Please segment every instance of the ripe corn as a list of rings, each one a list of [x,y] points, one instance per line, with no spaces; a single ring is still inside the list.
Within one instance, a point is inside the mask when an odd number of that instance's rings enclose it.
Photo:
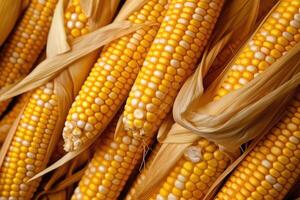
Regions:
[[[13,108],[1,119],[0,124],[0,143],[2,144],[4,141],[6,137],[8,132],[14,121],[18,116],[28,100],[29,100],[31,93],[29,92],[25,94],[20,96],[17,101]]]
[[[277,124],[257,145],[245,158],[234,171],[218,194],[216,199],[220,200],[239,199],[237,200],[248,199],[257,199],[278,200],[282,200],[298,179],[300,172],[300,130],[299,126],[300,122],[300,114],[299,110],[300,106],[300,90],[287,108],[285,116]]]
[[[216,22],[224,0],[192,0],[194,1],[171,0],[169,6],[166,16],[158,33],[151,47],[140,72],[133,86],[126,103],[123,120],[124,125],[127,130],[133,131],[138,135],[151,135],[157,129],[164,118],[171,108],[175,97],[178,91],[185,80],[192,72],[206,44]]]
[[[216,178],[222,173],[229,163],[229,159],[222,151],[218,150],[218,146],[213,143],[206,140],[207,139],[202,138],[195,144],[187,148],[184,154],[184,157],[179,160],[176,165],[164,180],[160,184],[158,192],[154,194],[151,199],[161,200],[166,199],[202,199],[205,195],[209,188],[213,183]]]
[[[102,130],[106,127],[127,96],[136,77],[153,40],[158,30],[159,26],[151,26],[139,30],[132,34],[124,36],[110,43],[102,52],[98,60],[95,64],[87,79],[82,87],[71,108],[68,115],[63,132],[63,136],[65,141],[65,151],[71,151],[76,150],[88,140],[96,136]],[[161,23],[167,0],[150,0],[138,11],[129,16],[128,20],[136,24],[147,22]]]
[[[300,3],[298,0],[282,0],[278,6],[271,14],[255,35],[236,57],[232,66],[229,70],[226,78],[217,92],[215,99],[218,99],[228,93],[241,87],[258,75],[262,72],[296,44],[300,39],[299,9]],[[155,199],[179,198],[184,199],[201,198],[208,190],[208,186],[214,182],[220,173],[227,167],[228,163],[225,156],[212,144],[209,145],[201,145],[201,143],[210,144],[205,139],[201,139],[199,143],[188,148],[185,155],[180,159],[161,184],[162,186],[157,194],[153,195]],[[210,165],[200,163],[211,162]],[[210,150],[206,150],[205,146],[209,147]],[[204,172],[200,171],[202,165]],[[194,179],[196,184],[192,184],[193,180]],[[233,198],[223,198],[226,199],[235,199]],[[289,142],[289,145],[293,143]]]
[[[129,192],[128,193],[125,198],[125,200],[135,200],[135,195],[138,187],[142,184],[146,177],[146,174],[152,162],[157,154],[159,150],[160,144],[156,144],[156,145],[152,152],[151,150],[149,153],[150,153],[150,157],[147,159],[145,168],[140,172],[136,178],[136,179],[131,187]]]
[[[1,51],[0,54],[0,69],[1,73],[0,78],[0,89],[15,82],[19,80],[27,74],[31,69],[35,61],[38,57],[44,46],[45,45],[52,18],[53,13],[56,5],[57,0],[32,0],[20,22],[16,26],[15,31],[13,32]],[[9,104],[9,100],[0,102],[0,116]]]
[[[46,162],[45,157],[58,117],[58,107],[57,96],[54,89],[54,83],[51,81],[33,91],[22,115],[16,131],[9,148],[0,171],[0,198],[11,199],[30,199],[39,184],[39,180],[27,182],[31,177],[42,170]],[[80,8],[79,0],[72,0],[65,13],[66,30],[70,38],[74,38],[86,33],[88,30],[87,20]],[[75,35],[73,30],[77,30]]]
[[[71,199],[73,200],[88,199],[96,198],[97,199],[110,200],[117,199],[131,173],[143,154],[143,141],[138,139],[133,138],[133,136],[130,132],[122,131],[116,136],[114,136],[116,123],[115,121],[105,132],[103,138],[101,138],[102,142],[98,147],[82,178]]]

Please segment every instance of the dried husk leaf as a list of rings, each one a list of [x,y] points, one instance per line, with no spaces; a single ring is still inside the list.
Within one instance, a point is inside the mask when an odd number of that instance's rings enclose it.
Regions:
[[[245,26],[245,24],[251,24],[244,30],[248,30],[247,35],[253,31],[258,16],[259,5],[258,7],[259,1],[239,1],[232,1],[225,5],[226,6],[220,17],[215,33],[212,38],[212,41],[204,53],[201,63],[193,76],[189,78],[180,91],[179,95],[176,99],[173,109],[175,120],[178,120],[178,115],[183,118],[186,117],[184,110],[191,109],[191,119],[198,112],[196,108],[204,105],[211,100],[216,89],[221,80],[220,77],[211,88],[207,98],[205,99],[201,96],[204,91],[202,81],[208,70],[215,59],[222,49],[236,34],[240,34],[240,28]],[[163,140],[159,139],[163,144],[153,163],[150,168],[147,178],[145,180],[143,185],[138,188],[139,194],[136,195],[140,199],[145,199],[149,198],[162,178],[167,174],[182,155],[185,149],[200,138],[195,129],[187,129],[179,124],[175,123],[169,131],[161,131],[160,137],[166,137]],[[227,155],[233,160],[239,153],[238,149],[234,148],[229,151],[226,149]],[[215,109],[215,105],[211,107],[210,111]],[[226,70],[221,74],[221,78],[225,74]],[[215,129],[211,128],[211,132],[215,132]],[[210,125],[213,122],[208,120]],[[203,101],[201,105],[199,101]],[[195,105],[193,104],[199,103],[199,105]],[[172,155],[171,159],[168,155]],[[210,116],[213,113],[209,113]]]
[[[60,191],[56,193],[51,193],[44,196],[42,198],[38,198],[38,199],[45,200],[64,200],[68,199],[67,196],[67,192],[65,191]]]
[[[22,10],[26,8],[28,4],[28,1],[16,0],[12,1],[4,0],[0,0],[0,14],[1,12],[0,19],[0,47],[4,42],[5,40],[8,36],[10,32],[13,28],[18,18],[22,13]]]
[[[68,189],[80,180],[84,173],[87,167],[81,168],[79,170],[69,169],[67,168],[71,166],[69,165],[71,164],[67,163],[61,167],[55,171],[57,176],[51,176],[51,178],[48,182],[55,185],[51,185],[51,189],[48,184],[47,182],[47,189],[45,186],[44,190],[39,192],[35,197],[35,199],[39,199],[44,196],[48,196],[50,194],[60,193],[60,192],[64,191],[67,193]],[[60,168],[62,168],[63,169],[65,173],[67,173],[66,177],[62,175],[66,175],[66,174],[58,174],[61,175],[59,177],[57,173],[61,170]],[[60,179],[63,178],[60,182],[56,183],[56,182],[58,178]],[[77,161],[77,157],[76,159],[74,159],[71,165]],[[85,160],[84,164],[87,164],[87,161],[89,160]],[[64,199],[70,199],[70,197],[66,198]]]
[[[60,170],[55,170],[51,175],[51,177],[47,182],[43,188],[43,192],[47,192],[52,191],[50,190],[54,187],[55,183],[57,183],[63,176],[64,178],[66,174],[69,174],[69,168],[72,163],[70,162],[69,162],[65,164],[58,169]]]
[[[261,21],[266,15],[272,7],[276,4],[277,0],[266,0],[262,1],[258,0],[255,4],[252,4],[252,10],[245,20],[247,21],[242,21],[238,24],[239,28],[243,30],[244,31],[238,31],[232,32],[232,35],[230,40],[225,47],[223,47],[219,60],[220,59],[224,61],[226,58],[228,61],[234,56],[241,46],[247,39],[249,35],[249,34],[253,29],[253,27],[258,26]],[[204,79],[204,87],[207,88],[221,73],[224,70],[225,64],[220,62],[222,61],[216,62],[216,59],[205,76]],[[230,50],[232,55],[227,55],[230,57],[223,57],[223,51],[227,51],[225,50]],[[228,16],[230,17],[225,16],[230,20],[235,19],[234,16]],[[222,24],[221,20],[225,20],[226,22],[226,18],[221,18],[223,19],[219,20],[220,24]],[[217,30],[216,33],[218,33]],[[218,41],[217,38],[216,41]],[[250,3],[252,2],[247,2]]]
[[[89,24],[92,26],[99,27],[99,23],[100,25],[102,21],[104,21],[107,16],[115,16],[115,12],[116,8],[115,5],[118,5],[120,1],[121,0],[113,0],[107,1],[104,3],[103,4],[102,0],[98,0],[94,1],[91,3],[90,2],[85,0],[81,0],[80,3],[81,7],[85,13],[89,18]],[[101,12],[98,11],[101,10]],[[125,20],[125,18],[122,19]]]
[[[31,0],[22,0],[22,8],[23,10],[26,9],[29,4]]]
[[[299,176],[294,186],[293,187],[288,193],[285,198],[287,200],[300,200],[300,187]]]
[[[71,50],[71,48],[67,40],[67,36],[65,32],[64,13],[64,11],[69,2],[69,0],[59,0],[55,9],[55,11],[53,15],[53,22],[50,28],[47,41],[48,41],[46,46],[47,58],[54,56],[58,54],[61,54]],[[50,44],[49,40],[50,41],[52,42]]]
[[[39,199],[44,196],[50,194],[57,193],[63,191],[63,190],[67,192],[67,190],[73,186],[74,186],[74,184],[80,180],[86,168],[86,165],[92,157],[94,152],[94,148],[89,148],[87,151],[82,152],[82,154],[71,161],[66,163],[57,169],[51,174],[50,179],[43,183],[45,184],[42,188],[42,190],[38,191],[36,196],[33,198],[38,199]],[[97,141],[93,146],[94,147],[97,145]]]

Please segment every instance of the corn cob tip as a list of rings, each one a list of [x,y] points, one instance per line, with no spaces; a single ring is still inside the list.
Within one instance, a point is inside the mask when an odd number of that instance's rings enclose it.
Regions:
[[[65,142],[64,145],[64,150],[68,152],[77,150],[88,138],[93,138],[96,134],[93,132],[85,132],[84,134],[88,136],[88,137],[84,138],[86,137],[80,139],[79,137],[82,136],[83,132],[80,128],[74,127],[74,125],[72,123],[68,122],[66,122],[63,131],[63,138]],[[84,125],[79,126],[83,128],[87,126],[92,128],[93,127],[88,125],[88,124],[86,125]],[[78,122],[81,124],[83,124],[82,120]]]

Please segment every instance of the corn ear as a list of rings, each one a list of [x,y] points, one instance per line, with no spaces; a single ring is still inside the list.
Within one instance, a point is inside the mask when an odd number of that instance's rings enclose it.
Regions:
[[[139,74],[131,90],[128,98],[126,102],[123,119],[123,123],[126,129],[134,132],[138,136],[146,136],[151,137],[171,108],[178,91],[186,79],[192,72],[196,66],[198,60],[202,53],[217,20],[223,4],[223,0],[201,1],[203,0],[192,1],[187,1],[171,0],[165,18],[151,47]]]

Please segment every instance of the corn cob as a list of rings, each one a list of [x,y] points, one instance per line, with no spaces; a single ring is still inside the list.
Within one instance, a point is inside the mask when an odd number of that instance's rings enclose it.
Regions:
[[[103,199],[108,200],[117,199],[117,198],[124,186],[129,176],[142,155],[143,147],[142,149],[143,141],[134,138],[130,132],[122,131],[115,138],[114,136],[116,121],[107,129],[103,138],[101,138],[102,142],[98,147],[82,178],[71,199],[73,200],[78,199]]]
[[[30,178],[43,169],[43,166],[46,161],[45,157],[58,117],[58,112],[57,97],[55,93],[53,80],[51,81],[33,91],[21,117],[18,126],[7,153],[0,171],[0,198],[11,199],[30,199],[39,184],[39,180],[27,182]],[[72,0],[65,13],[66,30],[70,38],[74,38],[86,33],[88,30],[87,20],[80,8],[79,0]],[[77,30],[75,35],[73,34],[73,30]]]
[[[17,25],[15,30],[12,35],[5,44],[4,47],[0,53],[0,68],[1,72],[0,79],[0,89],[19,80],[28,73],[31,69],[35,61],[45,45],[53,14],[57,0],[32,0],[24,15],[21,20]],[[9,104],[9,100],[0,102],[0,116]]]
[[[65,150],[68,151],[76,150],[89,139],[93,138],[96,134],[100,134],[99,131],[105,128],[128,95],[130,89],[136,77],[158,29],[158,25],[141,29],[132,34],[122,37],[106,46],[97,62],[95,64],[87,79],[81,89],[81,90],[73,103],[66,120],[63,135],[65,142]],[[142,7],[140,11],[136,12],[127,19],[136,24],[147,22],[161,22],[163,17],[161,14],[164,10],[167,0],[150,0]]]
[[[295,183],[300,175],[300,130],[299,126],[300,122],[300,114],[299,110],[300,106],[300,90],[287,108],[285,116],[282,119],[257,145],[245,158],[234,171],[218,194],[216,200],[235,199],[239,200],[246,199],[254,199],[279,200],[284,199],[285,196]]]
[[[3,143],[6,137],[8,132],[14,121],[18,116],[22,109],[25,105],[29,98],[31,94],[30,92],[20,96],[17,101],[13,108],[1,119],[0,124],[0,143]]]
[[[215,97],[216,100],[225,95],[229,92],[237,89],[241,87],[261,73],[291,48],[300,40],[299,33],[300,26],[293,26],[298,24],[299,6],[300,2],[296,0],[283,0],[271,14],[253,37],[237,56],[228,72],[227,76],[221,85]],[[224,154],[215,148],[217,147],[202,138],[198,143],[188,148],[185,155],[181,158],[161,183],[161,187],[158,193],[153,196],[154,199],[165,199],[169,198],[176,199],[184,199],[203,198],[209,188],[207,186],[211,185],[222,171],[227,167],[228,163]],[[211,162],[211,164],[201,164],[204,162]],[[225,198],[229,200],[234,198]],[[203,172],[198,169],[203,169]],[[208,149],[204,147],[209,147]]]
[[[133,184],[125,198],[125,200],[135,200],[135,196],[138,186],[142,184],[146,177],[146,174],[151,164],[159,150],[160,144],[156,144],[155,149],[154,147],[153,151],[149,152],[150,153],[150,157],[147,159],[145,168],[140,172],[136,178],[136,179]]]
[[[207,42],[222,7],[223,0],[199,0],[185,1],[171,0],[165,19],[151,47],[140,72],[133,86],[126,103],[123,120],[124,125],[127,130],[133,131],[138,135],[149,135],[156,130],[170,109],[177,93],[184,81],[192,72]]]

